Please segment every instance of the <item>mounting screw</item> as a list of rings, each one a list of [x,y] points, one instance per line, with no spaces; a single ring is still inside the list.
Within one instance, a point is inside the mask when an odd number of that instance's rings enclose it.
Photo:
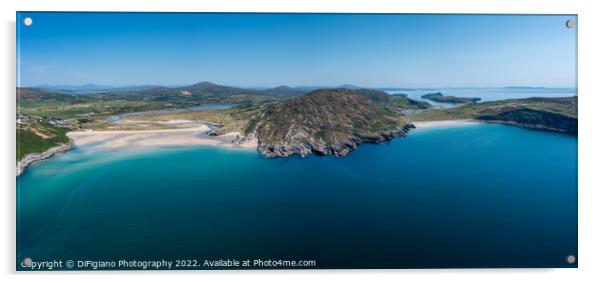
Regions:
[[[566,262],[570,264],[571,264],[575,263],[576,259],[577,258],[573,255],[568,255],[566,258]]]
[[[573,20],[567,20],[565,24],[567,28],[571,29],[573,28],[575,23],[574,22]]]

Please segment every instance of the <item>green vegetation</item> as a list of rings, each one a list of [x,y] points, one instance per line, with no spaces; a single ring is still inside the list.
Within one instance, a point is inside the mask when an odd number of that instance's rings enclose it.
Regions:
[[[89,129],[100,130],[109,128],[122,129],[140,129],[132,125],[127,124],[115,126],[105,121],[108,117],[119,114],[145,112],[137,118],[161,121],[167,119],[186,119],[210,122],[221,125],[220,131],[239,130],[250,116],[255,114],[265,102],[275,101],[287,97],[286,93],[275,97],[255,91],[228,87],[207,83],[202,83],[185,88],[156,88],[140,91],[112,93],[101,93],[80,95],[27,88],[17,88],[18,121],[17,126],[17,161],[31,153],[40,153],[50,148],[69,141],[65,133],[70,130],[83,129]],[[180,112],[175,113],[147,112],[155,110],[188,108],[208,104],[237,104],[236,109]],[[277,95],[279,90],[273,90],[272,94]]]
[[[201,121],[215,124],[219,127],[212,133],[240,132],[244,135],[254,135],[258,137],[262,153],[280,155],[290,154],[289,149],[295,146],[301,156],[315,150],[326,154],[344,155],[362,141],[372,141],[377,142],[405,134],[411,121],[474,119],[576,133],[577,129],[577,97],[516,99],[481,103],[472,103],[479,99],[448,96],[437,93],[425,95],[428,99],[441,102],[463,103],[455,107],[446,109],[434,108],[428,103],[413,100],[402,94],[390,95],[382,91],[367,89],[319,89],[306,94],[302,89],[283,86],[265,90],[242,89],[203,82],[192,86],[175,88],[157,87],[147,89],[115,92],[82,94],[62,93],[30,88],[17,88],[19,119],[17,130],[17,160],[30,153],[41,152],[59,144],[69,142],[65,134],[69,130],[89,129],[98,130],[132,130],[175,127],[170,123],[164,123],[171,120]],[[220,110],[185,110],[192,107],[208,104],[228,104],[236,107]],[[117,115],[122,119],[118,123],[108,122],[107,118]],[[274,152],[276,146],[281,146],[282,152]]]
[[[19,113],[26,115],[33,115],[43,117],[49,117],[63,119],[74,119],[100,117],[112,115],[119,113],[130,113],[174,107],[173,104],[164,102],[154,101],[123,99],[118,95],[106,95],[102,94],[90,95],[78,95],[57,93],[34,89],[24,88],[17,88],[18,102],[18,107]]]
[[[538,98],[516,99],[488,102],[476,104],[469,104],[448,109],[430,109],[412,114],[408,117],[413,121],[449,120],[460,119],[475,119],[490,122],[509,124],[527,128],[555,131],[576,135],[578,132],[577,106],[578,99],[575,95],[574,97],[552,98]]]
[[[554,98],[537,98],[515,99],[469,104],[447,109],[430,109],[415,113],[409,116],[412,121],[426,121],[443,120],[466,119],[476,119],[481,116],[487,115],[490,116],[519,109],[529,109],[558,114],[571,118],[577,119],[577,96],[572,97]]]
[[[151,112],[141,114],[141,115],[130,118],[125,118],[126,122],[130,120],[141,120],[153,122],[176,120],[184,120],[208,122],[220,126],[215,132],[217,134],[221,134],[229,132],[237,132],[242,131],[252,116],[256,115],[259,112],[268,104],[259,104],[246,108],[236,108],[220,110],[185,111],[169,113]],[[111,129],[124,130],[132,130],[137,129],[136,127],[126,123],[122,125],[111,125]],[[108,127],[107,123],[95,128],[98,129]],[[147,126],[145,129],[149,129]]]
[[[84,118],[89,119],[104,119],[108,116],[117,114],[141,112],[154,110],[186,108],[210,104],[227,104],[238,105],[238,108],[251,108],[266,102],[272,102],[282,100],[299,94],[298,90],[294,91],[283,87],[263,91],[237,88],[203,82],[192,86],[176,88],[158,87],[137,91],[106,93],[79,95],[67,93],[60,93],[30,88],[17,88],[17,92],[19,112],[25,115],[32,115],[57,118],[68,120]]]
[[[301,135],[319,139],[330,142],[340,139],[349,139],[353,132],[368,136],[380,131],[384,131],[399,128],[404,124],[394,104],[388,103],[395,99],[383,92],[370,90],[326,89],[311,92],[306,95],[271,105],[251,118],[251,122],[246,125],[245,133],[257,132],[265,143],[283,142],[291,132],[305,133]]]
[[[17,138],[16,151],[16,160],[19,161],[25,156],[32,153],[39,153],[47,150],[60,144],[68,143],[69,139],[66,135],[68,130],[43,123],[35,123],[26,127],[18,127],[16,134]]]
[[[405,96],[395,95],[397,96],[391,96],[390,100],[384,102],[380,102],[382,107],[387,108],[392,111],[401,110],[414,110],[427,109],[431,107],[431,105],[427,103],[422,101],[418,101],[410,99]]]
[[[255,135],[258,139],[258,150],[266,157],[298,155],[304,156],[311,153],[341,156],[345,155],[362,142],[381,142],[406,133],[408,125],[399,108],[402,103],[408,103],[407,97],[397,98],[380,91],[363,89],[352,90],[348,89],[319,89],[302,96],[269,105],[252,117],[245,128],[243,133]],[[419,108],[415,105],[410,106],[414,108]]]
[[[324,140],[323,139],[325,138],[326,134],[326,130],[322,129],[321,129],[315,134],[315,138],[318,139]]]
[[[485,121],[490,121],[514,125],[529,128],[542,129],[556,131],[576,135],[578,131],[578,124],[577,119],[554,113],[526,108],[521,108],[519,109],[506,111],[493,115],[483,115],[476,118]]]

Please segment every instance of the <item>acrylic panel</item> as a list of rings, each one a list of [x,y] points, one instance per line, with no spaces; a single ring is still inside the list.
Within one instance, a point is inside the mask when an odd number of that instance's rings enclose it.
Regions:
[[[17,213],[16,270],[355,269],[446,268],[577,268],[577,15],[216,13],[17,12],[17,115],[16,119]]]

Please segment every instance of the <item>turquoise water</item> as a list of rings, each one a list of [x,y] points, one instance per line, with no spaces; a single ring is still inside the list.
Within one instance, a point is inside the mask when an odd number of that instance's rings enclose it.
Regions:
[[[318,268],[501,267],[572,267],[564,261],[567,255],[577,255],[577,139],[572,136],[528,130],[503,125],[480,124],[467,126],[414,130],[409,136],[378,145],[363,145],[344,158],[324,157],[266,159],[254,152],[206,147],[119,151],[99,151],[83,147],[33,165],[18,179],[17,258],[93,260],[122,259],[253,259],[316,260]]]

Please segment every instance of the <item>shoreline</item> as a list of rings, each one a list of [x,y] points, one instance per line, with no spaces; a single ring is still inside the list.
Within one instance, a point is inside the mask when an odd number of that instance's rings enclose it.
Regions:
[[[569,135],[573,136],[577,136],[577,131],[573,132],[557,128],[555,128],[539,124],[526,123],[522,123],[514,121],[492,120],[487,120],[482,123],[494,124],[498,124],[511,126],[529,130],[544,131],[549,132]]]
[[[160,129],[150,130],[119,130],[97,131],[90,130],[82,131],[71,131],[66,134],[69,139],[69,143],[56,146],[40,153],[32,153],[27,155],[17,162],[16,167],[16,177],[20,176],[33,163],[51,158],[54,154],[67,152],[75,146],[88,146],[101,149],[113,149],[131,147],[166,147],[189,146],[205,145],[233,149],[242,149],[246,150],[257,149],[257,138],[245,138],[240,135],[240,132],[231,132],[217,136],[210,136],[208,133],[212,130],[208,125],[203,124],[198,126],[189,128]]]
[[[75,146],[89,146],[94,148],[107,149],[114,149],[132,147],[163,147],[196,146],[202,145],[209,146],[215,146],[232,149],[258,149],[258,143],[257,138],[252,138],[241,136],[239,132],[231,132],[217,136],[209,136],[211,129],[207,124],[202,124],[195,127],[164,129],[142,130],[118,130],[96,131],[92,130],[67,132],[67,135],[71,141],[67,144],[63,144],[49,149],[41,153],[33,153],[26,156],[17,163],[17,167],[16,176],[20,176],[26,169],[30,165],[36,162],[47,159],[58,153],[63,153],[68,151]],[[416,129],[422,129],[448,127],[479,124],[484,122],[470,119],[459,119],[456,120],[418,121],[412,123]]]
[[[27,168],[27,167],[36,162],[44,160],[49,158],[53,156],[58,153],[63,153],[68,151],[73,148],[74,142],[70,138],[70,142],[66,144],[61,144],[57,146],[50,148],[44,152],[38,153],[32,153],[27,155],[17,162],[16,169],[16,177],[20,176]]]
[[[253,149],[260,151],[257,138],[241,136],[240,132],[231,132],[217,136],[208,135],[213,130],[206,124],[201,124],[195,127],[145,130],[118,130],[96,131],[92,130],[67,132],[69,143],[56,146],[40,153],[30,153],[17,162],[16,169],[16,177],[20,176],[31,164],[50,158],[56,154],[67,152],[75,146],[88,146],[94,148],[105,149],[153,147],[177,147],[206,145],[232,149],[243,149],[248,150]],[[474,125],[488,123],[509,125],[528,129],[543,130],[565,133],[554,129],[522,125],[518,123],[499,121],[483,121],[471,119],[457,119],[451,120],[417,121],[412,123],[416,130],[425,129]]]
[[[239,132],[231,132],[217,136],[209,136],[211,128],[205,124],[194,127],[172,129],[138,130],[80,131],[75,131],[67,133],[68,137],[73,140],[75,146],[88,146],[106,149],[111,149],[129,147],[161,147],[205,145],[222,147],[226,148],[257,149],[257,143],[256,139],[249,139],[241,140]]]
[[[462,126],[480,124],[484,122],[472,119],[457,119],[455,120],[442,120],[426,121],[422,121],[410,122],[417,128],[415,129],[419,129],[436,128],[445,127]]]

